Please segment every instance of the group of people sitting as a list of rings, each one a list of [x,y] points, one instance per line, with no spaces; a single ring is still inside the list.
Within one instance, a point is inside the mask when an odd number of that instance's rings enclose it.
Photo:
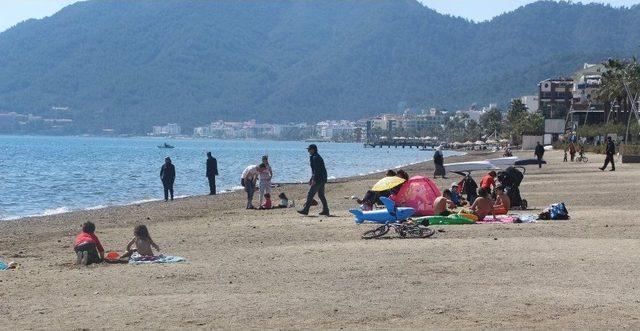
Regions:
[[[482,178],[479,189],[477,187],[477,195],[466,194],[469,201],[474,200],[468,210],[461,211],[466,214],[475,216],[476,220],[483,220],[486,216],[491,215],[495,218],[496,215],[503,215],[507,214],[511,205],[511,201],[505,190],[505,186],[496,183],[497,172],[491,171]],[[456,208],[465,206],[469,203],[460,195],[460,186],[465,185],[469,185],[465,178],[459,183],[454,183],[450,189],[445,189],[440,197],[436,198],[434,202],[434,211],[435,215],[444,216],[450,216]],[[491,191],[493,187],[493,195]]]

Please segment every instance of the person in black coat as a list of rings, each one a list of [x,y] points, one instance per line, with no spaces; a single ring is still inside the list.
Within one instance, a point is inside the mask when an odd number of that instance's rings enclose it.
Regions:
[[[325,195],[325,186],[328,178],[327,173],[323,159],[318,153],[318,149],[316,145],[312,144],[307,149],[310,155],[310,164],[312,172],[312,176],[309,182],[310,187],[305,204],[303,209],[297,212],[304,215],[308,215],[312,202],[316,194],[317,193],[323,207],[320,215],[329,216],[329,210],[327,201]]]
[[[538,161],[539,168],[543,167],[542,166],[542,164],[543,156],[545,151],[543,145],[539,142],[537,142],[537,147],[536,145],[534,153]]]
[[[213,157],[212,156],[211,152],[207,152],[206,171],[206,176],[208,179],[210,191],[210,195],[215,195],[216,193],[216,176],[218,175],[217,160]]]
[[[615,153],[615,144],[612,139],[611,137],[607,137],[606,144],[606,148],[605,152],[606,156],[604,166],[598,169],[604,171],[607,167],[610,162],[612,167],[610,171],[615,171],[614,157]]]
[[[161,168],[160,175],[161,180],[163,184],[164,192],[164,200],[168,202],[169,194],[172,201],[174,198],[174,191],[173,187],[175,179],[176,174],[174,165],[172,163],[170,158],[166,156],[165,162]]]

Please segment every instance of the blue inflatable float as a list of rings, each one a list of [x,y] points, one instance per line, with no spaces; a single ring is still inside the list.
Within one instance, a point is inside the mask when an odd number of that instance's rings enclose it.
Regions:
[[[396,207],[393,201],[385,197],[381,197],[380,199],[387,208],[373,211],[368,211],[364,212],[359,209],[351,209],[350,212],[356,216],[355,223],[360,224],[366,222],[370,222],[382,224],[395,223],[407,220],[410,217],[415,214],[415,209],[408,207]]]

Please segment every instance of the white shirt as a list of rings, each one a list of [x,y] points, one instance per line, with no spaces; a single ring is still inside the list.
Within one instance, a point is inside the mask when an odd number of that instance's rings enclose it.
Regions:
[[[259,175],[258,166],[254,165],[249,165],[243,172],[241,178],[247,180],[255,180],[258,176]]]

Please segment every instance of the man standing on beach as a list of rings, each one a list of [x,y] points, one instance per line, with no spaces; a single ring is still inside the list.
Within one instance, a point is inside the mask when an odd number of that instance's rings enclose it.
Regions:
[[[442,147],[438,146],[433,156],[433,160],[435,168],[434,173],[434,180],[438,176],[442,176],[443,179],[446,179],[445,174],[446,176],[446,172],[444,166],[444,157],[442,151]]]
[[[538,161],[539,168],[543,167],[542,166],[542,162],[543,156],[545,151],[544,148],[540,142],[537,142],[537,147],[536,145],[534,153]]]
[[[305,204],[303,209],[297,212],[303,215],[308,215],[312,202],[316,194],[317,193],[323,207],[322,211],[319,215],[329,216],[329,210],[327,201],[325,195],[325,187],[328,177],[323,158],[318,153],[318,149],[316,145],[312,144],[307,149],[310,156],[310,164],[312,172],[312,176],[309,183],[310,187]]]
[[[241,176],[241,184],[244,188],[247,195],[247,209],[255,209],[252,203],[253,197],[255,193],[256,189],[256,183],[261,171],[266,167],[263,163],[259,166],[253,165],[248,166],[243,172]]]
[[[175,179],[176,174],[175,172],[175,168],[171,161],[170,157],[166,157],[165,162],[161,168],[160,175],[161,180],[163,184],[164,192],[164,198],[165,202],[168,201],[169,195],[170,192],[170,199],[173,200],[174,198],[174,191],[173,187]]]
[[[615,171],[614,157],[615,153],[615,145],[611,137],[609,136],[606,141],[606,148],[605,152],[606,156],[604,166],[598,169],[604,171],[607,167],[610,162],[612,166],[610,171]]]
[[[212,156],[211,152],[207,152],[206,171],[206,176],[208,179],[210,191],[210,195],[216,195],[216,176],[218,175],[217,160],[213,157]]]

